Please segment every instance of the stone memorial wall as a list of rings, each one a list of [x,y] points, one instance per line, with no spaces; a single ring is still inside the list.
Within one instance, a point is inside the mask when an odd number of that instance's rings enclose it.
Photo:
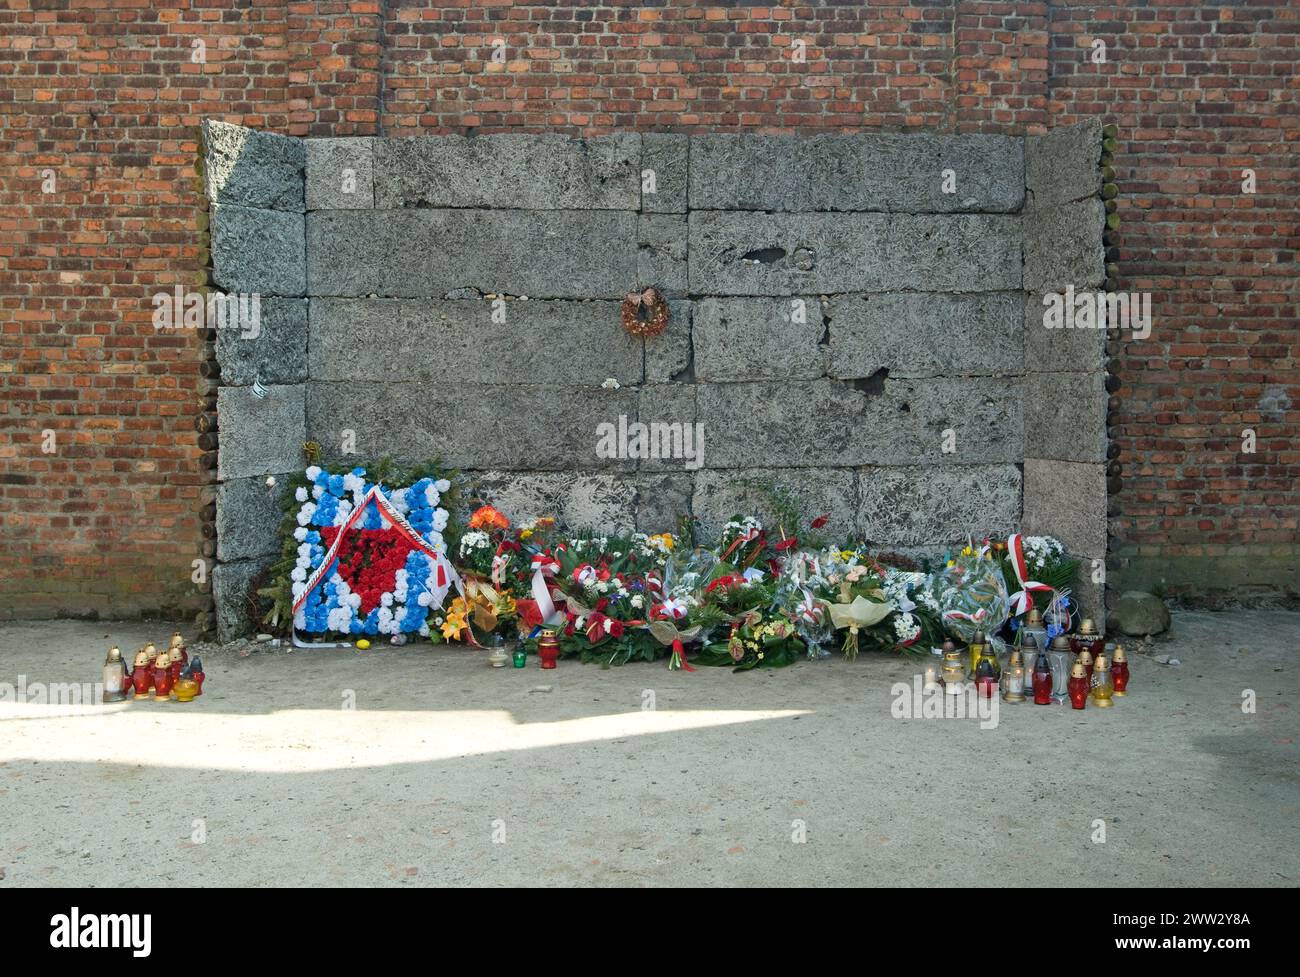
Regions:
[[[555,135],[435,136],[409,138],[297,139],[210,121],[204,128],[214,279],[229,294],[258,296],[259,321],[217,330],[220,369],[216,597],[222,637],[248,630],[247,591],[278,550],[278,503],[265,480],[303,467],[303,442],[319,442],[326,462],[438,459],[463,471],[476,494],[518,519],[551,514],[578,528],[669,530],[679,513],[693,513],[711,533],[736,512],[764,511],[763,483],[792,490],[807,511],[829,512],[836,535],[860,534],[880,548],[920,553],[972,534],[1025,532],[1057,535],[1090,567],[1104,562],[1106,539],[1104,332],[1044,327],[1044,294],[1100,292],[1104,280],[1099,126],[1087,123],[1028,138],[994,135],[858,134],[812,136],[633,134],[578,139]],[[689,456],[644,458],[600,449],[602,431],[639,423],[699,432]],[[652,284],[669,297],[673,318],[662,335],[634,339],[619,323],[624,294]]]

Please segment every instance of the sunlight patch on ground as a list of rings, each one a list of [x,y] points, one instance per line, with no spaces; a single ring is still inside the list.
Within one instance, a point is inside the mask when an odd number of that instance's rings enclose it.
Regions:
[[[283,773],[299,773],[436,761],[493,753],[568,745],[788,718],[806,714],[808,710],[648,710],[538,723],[518,723],[507,710],[424,711],[291,710],[255,715],[167,711],[168,705],[101,707],[75,718],[42,716],[38,706],[10,707],[4,718],[23,717],[0,728],[0,761],[27,760],[50,762],[142,764],[153,767]],[[182,749],[158,750],[159,743],[184,744]]]

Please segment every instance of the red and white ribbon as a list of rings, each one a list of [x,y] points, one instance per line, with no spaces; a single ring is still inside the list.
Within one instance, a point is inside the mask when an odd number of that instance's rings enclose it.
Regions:
[[[1031,593],[1049,591],[1053,589],[1048,585],[1028,579],[1027,563],[1023,551],[1023,538],[1021,534],[1012,534],[1008,541],[1008,550],[1016,577],[1021,589],[1010,597],[1013,617],[1026,612],[1032,605]]]
[[[654,608],[655,615],[664,618],[679,620],[685,618],[688,611],[684,602],[675,598],[670,598]]]
[[[374,502],[396,530],[411,546],[426,554],[432,562],[434,569],[432,586],[428,588],[433,599],[432,608],[440,608],[450,587],[454,585],[463,596],[464,591],[461,579],[447,559],[419,534],[376,485],[372,487],[350,514],[336,536],[321,563],[308,579],[302,594],[293,602],[292,611],[296,615],[314,589],[327,578],[326,573],[332,566],[346,534],[352,530],[370,503]]]
[[[543,626],[550,627],[563,623],[565,619],[563,611],[557,611],[551,592],[541,569],[536,569],[531,582],[531,589]]]
[[[549,552],[544,551],[537,554],[532,558],[531,565],[531,569],[535,572],[540,572],[547,576],[553,576],[558,573],[560,566],[558,562],[553,558]]]

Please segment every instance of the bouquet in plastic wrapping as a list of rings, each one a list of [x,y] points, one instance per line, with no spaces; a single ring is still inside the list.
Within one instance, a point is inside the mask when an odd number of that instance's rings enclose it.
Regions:
[[[978,632],[983,632],[991,644],[1001,644],[996,636],[1008,619],[1010,612],[1010,600],[1001,566],[986,551],[967,546],[955,557],[947,561],[947,565],[935,578],[935,597],[944,626],[949,633],[969,645]]]
[[[834,636],[835,628],[830,618],[829,601],[830,585],[822,571],[820,554],[807,550],[797,550],[786,555],[775,586],[774,602],[794,624],[795,629],[805,644],[809,659],[830,657],[828,647]]]

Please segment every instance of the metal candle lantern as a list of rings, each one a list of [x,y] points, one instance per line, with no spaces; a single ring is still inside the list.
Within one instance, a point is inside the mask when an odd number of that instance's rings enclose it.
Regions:
[[[1045,650],[1048,646],[1047,631],[1041,614],[1036,607],[1031,607],[1024,623],[1020,629],[1023,645],[1023,639],[1026,634],[1037,644],[1037,650]],[[1036,659],[1036,652],[1035,659],[1025,658],[1026,663]]]
[[[102,698],[104,702],[116,702],[125,698],[126,684],[126,671],[119,647],[113,646],[109,651],[102,670],[103,682]]]
[[[944,655],[941,677],[946,695],[960,695],[963,690],[963,681],[966,675],[966,668],[960,652],[949,642],[944,645],[948,648]]]
[[[1062,635],[1055,638],[1047,652],[1048,661],[1052,675],[1052,700],[1059,705],[1065,703],[1069,697],[1069,684],[1074,657],[1071,651],[1068,639]]]
[[[1021,655],[1020,649],[1012,649],[1007,666],[1003,671],[1001,679],[1001,693],[1003,701],[1013,703],[1025,701],[1024,686],[1025,672]]]

